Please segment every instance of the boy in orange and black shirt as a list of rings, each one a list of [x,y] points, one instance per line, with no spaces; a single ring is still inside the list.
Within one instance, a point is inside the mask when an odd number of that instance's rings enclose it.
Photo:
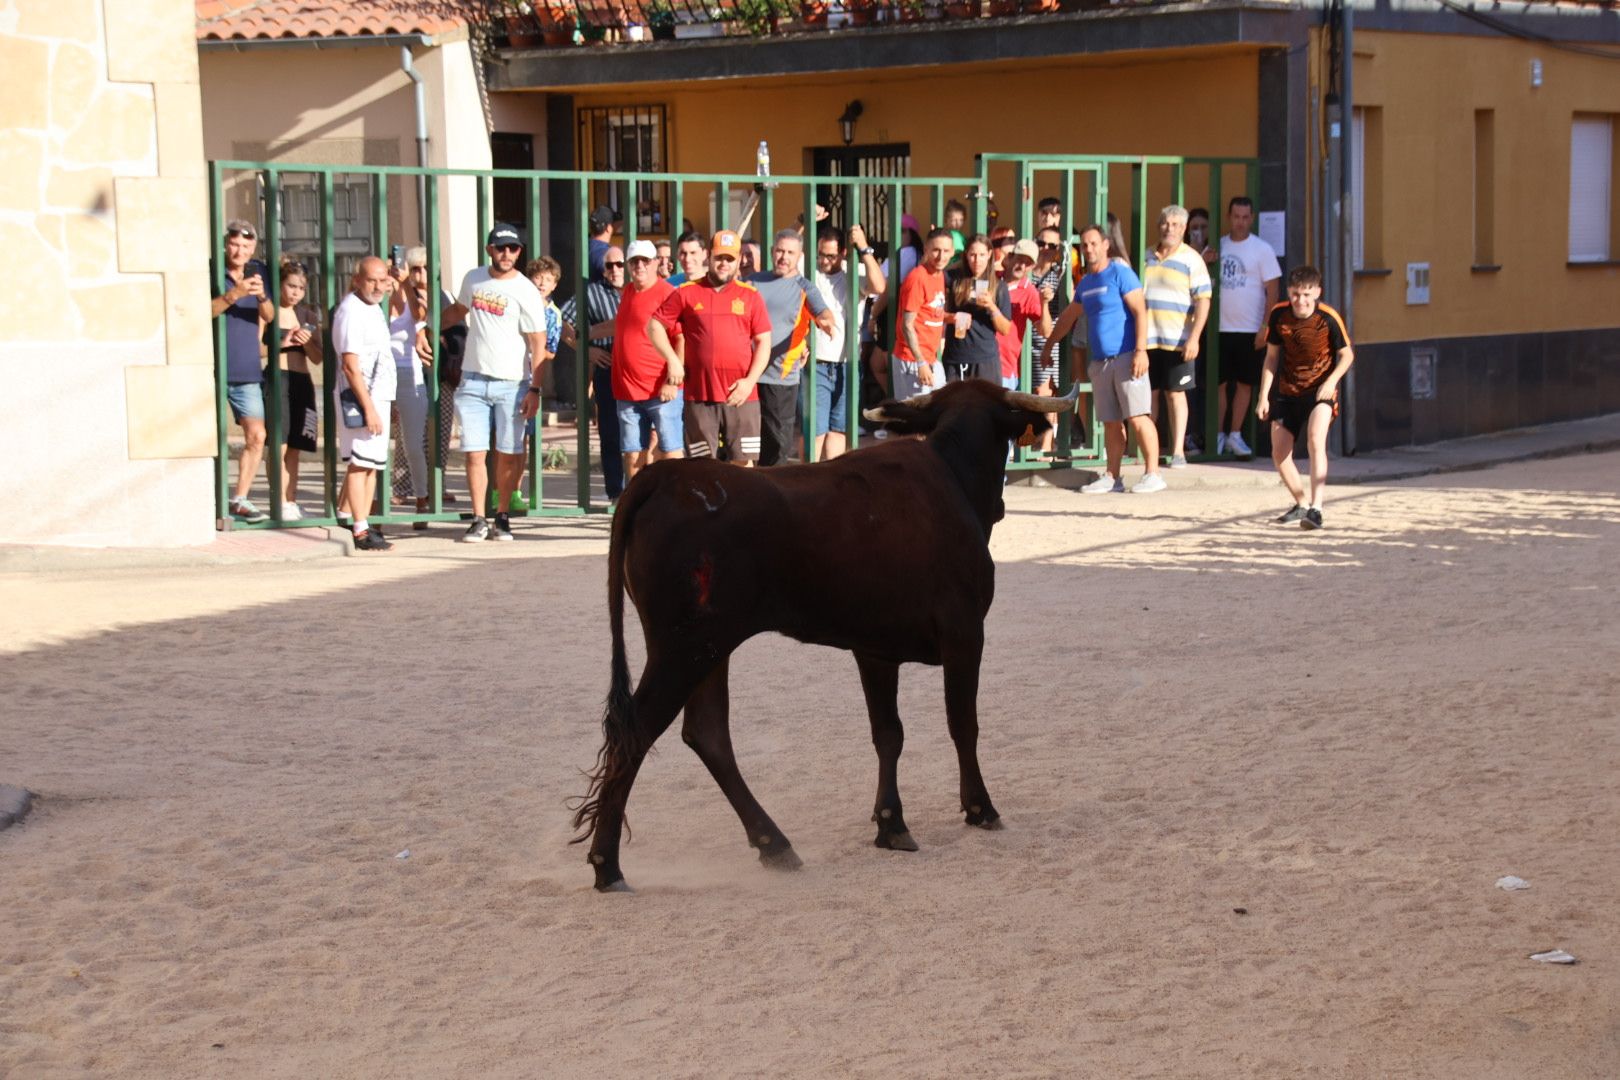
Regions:
[[[1260,383],[1256,416],[1262,423],[1270,418],[1273,461],[1296,505],[1274,520],[1280,523],[1298,522],[1303,529],[1320,529],[1323,525],[1321,504],[1328,471],[1327,432],[1338,411],[1337,395],[1339,384],[1355,357],[1341,314],[1321,301],[1321,274],[1316,268],[1305,264],[1291,271],[1287,280],[1288,302],[1277,304],[1270,313],[1265,364]],[[1305,491],[1292,455],[1302,428],[1307,434],[1311,477],[1310,503],[1306,503]]]

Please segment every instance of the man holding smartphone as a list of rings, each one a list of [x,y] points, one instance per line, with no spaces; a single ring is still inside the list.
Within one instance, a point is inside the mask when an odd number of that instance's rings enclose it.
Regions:
[[[231,517],[246,524],[259,524],[269,518],[246,497],[263,459],[267,436],[260,347],[262,328],[275,316],[275,307],[267,293],[268,275],[264,264],[253,257],[257,244],[256,228],[248,221],[233,218],[227,225],[224,241],[225,289],[212,299],[211,315],[226,318],[226,395],[233,415],[243,430],[245,443],[234,493],[228,505]]]
[[[379,306],[392,285],[387,264],[380,258],[370,255],[361,261],[351,282],[351,290],[337,306],[332,321],[333,348],[340,358],[334,405],[339,411],[338,446],[340,459],[348,466],[338,504],[339,514],[351,517],[356,550],[383,551],[393,546],[370,528],[366,517],[375,497],[377,473],[386,466],[389,452],[389,406],[395,394],[397,379],[387,318]]]

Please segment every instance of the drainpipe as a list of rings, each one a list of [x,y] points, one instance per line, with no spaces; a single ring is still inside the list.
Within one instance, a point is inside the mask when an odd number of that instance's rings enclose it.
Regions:
[[[1353,119],[1353,5],[1351,0],[1343,0],[1341,11],[1341,76],[1340,97],[1344,136],[1341,140],[1340,187],[1342,202],[1340,250],[1342,292],[1340,298],[1342,315],[1354,341],[1353,300],[1354,278],[1352,263],[1351,231],[1353,227],[1350,210],[1353,203],[1354,143],[1349,134]],[[1353,456],[1357,449],[1356,374],[1353,365],[1342,381],[1343,421],[1341,425],[1342,453]]]
[[[401,47],[401,65],[403,73],[413,82],[418,166],[425,169],[429,166],[428,151],[428,135],[424,80],[414,67],[411,48],[407,45]],[[419,236],[424,244],[427,240],[426,187],[424,174],[417,177],[417,192]]]

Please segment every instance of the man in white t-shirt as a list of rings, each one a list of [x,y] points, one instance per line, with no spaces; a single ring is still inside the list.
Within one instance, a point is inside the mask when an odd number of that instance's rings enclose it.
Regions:
[[[388,461],[390,408],[396,392],[396,371],[388,322],[380,305],[393,284],[383,259],[370,255],[361,261],[351,281],[352,289],[336,307],[332,322],[332,345],[341,362],[334,388],[334,407],[339,417],[338,446],[340,459],[348,466],[338,501],[338,517],[351,519],[356,550],[385,551],[392,547],[366,520],[376,492],[377,475]]]
[[[545,300],[532,282],[520,270],[524,241],[516,227],[498,223],[487,236],[488,266],[474,269],[464,277],[455,304],[442,313],[441,327],[466,320],[468,330],[460,382],[453,397],[460,426],[474,517],[461,542],[513,539],[509,519],[510,501],[523,472],[524,422],[538,413],[542,365],[547,358]],[[494,425],[496,512],[493,527],[484,517],[487,495],[486,458]]]
[[[848,277],[843,232],[825,224],[818,232],[816,266],[813,282],[823,298],[828,300],[834,323],[829,329],[814,327],[816,360],[815,437],[817,441],[816,460],[831,460],[846,450],[847,376],[845,329],[847,323]],[[887,287],[885,274],[868,242],[862,225],[851,224],[848,231],[849,248],[857,254],[863,272],[859,276],[860,297],[882,295]]]
[[[1247,456],[1253,453],[1241,434],[1255,385],[1259,382],[1264,361],[1269,313],[1278,302],[1281,273],[1277,255],[1266,241],[1251,232],[1254,222],[1254,206],[1247,196],[1232,197],[1228,209],[1230,232],[1220,240],[1220,405],[1221,428],[1216,451]]]

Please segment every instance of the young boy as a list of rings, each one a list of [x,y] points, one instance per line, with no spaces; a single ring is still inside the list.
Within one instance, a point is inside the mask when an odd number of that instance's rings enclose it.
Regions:
[[[1303,265],[1291,271],[1287,279],[1288,302],[1277,304],[1270,312],[1265,363],[1261,376],[1256,414],[1261,423],[1270,418],[1273,459],[1280,476],[1297,504],[1275,520],[1280,523],[1298,522],[1304,530],[1323,528],[1321,505],[1328,471],[1327,434],[1337,410],[1338,385],[1355,358],[1342,316],[1330,306],[1320,303],[1321,275],[1315,267]],[[1312,495],[1307,506],[1303,484],[1291,456],[1302,428],[1307,432]]]

